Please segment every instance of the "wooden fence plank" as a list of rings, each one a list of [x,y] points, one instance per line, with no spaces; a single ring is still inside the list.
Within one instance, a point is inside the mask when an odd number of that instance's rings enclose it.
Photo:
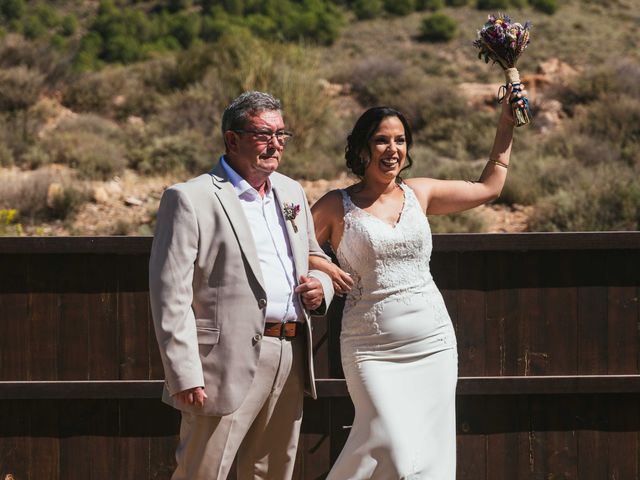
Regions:
[[[547,349],[548,361],[545,375],[577,374],[578,344],[577,336],[578,324],[578,294],[576,285],[580,282],[575,277],[575,256],[566,254],[566,252],[555,252],[545,258],[549,265],[545,270],[548,277],[544,283],[550,287],[544,289],[542,299],[545,320]],[[560,478],[575,480],[577,476],[577,438],[571,425],[575,410],[575,398],[562,397],[558,399],[541,399],[540,421],[546,431],[537,433],[544,439],[544,454],[548,472],[552,472]],[[569,421],[567,429],[556,429],[552,426]]]
[[[609,346],[608,373],[638,373],[638,339],[640,322],[638,292],[638,286],[626,286],[635,279],[637,283],[640,261],[640,256],[636,253],[620,253],[611,257],[608,272],[610,276],[608,301]],[[609,432],[609,478],[637,478],[638,470],[637,458],[639,454],[638,437],[637,431],[630,431],[624,426],[634,422],[637,423],[638,405],[627,404],[623,410],[618,404],[610,406],[610,414],[612,425],[617,426]]]
[[[456,254],[457,278],[447,286],[458,291],[454,298],[446,294],[445,300],[449,302],[455,312],[455,318],[458,355],[459,376],[482,376],[486,374],[485,339],[486,296],[483,290],[485,271],[485,254],[474,252]],[[465,436],[459,437],[457,461],[458,478],[483,480],[487,478],[487,438],[485,434],[477,433],[471,419],[482,411],[478,407],[484,408],[484,399],[478,398],[477,403],[457,402],[465,407],[462,412],[457,411],[458,421],[458,431],[463,432]]]
[[[43,402],[29,401],[25,405],[28,410],[28,415],[30,420],[29,431],[30,438],[29,451],[30,478],[35,480],[40,479],[55,479],[60,478],[59,474],[60,440],[57,435],[59,410],[56,402],[43,404]]]
[[[582,285],[578,286],[577,298],[578,312],[578,355],[577,370],[578,374],[606,374],[608,349],[607,289],[606,284],[607,256],[590,252],[578,252],[574,269],[577,279],[583,280]],[[608,434],[601,420],[603,407],[600,396],[579,399],[580,404],[585,406],[580,410],[588,412],[588,419],[583,427],[579,422],[577,428],[577,459],[578,478],[586,480],[600,480],[608,477]]]
[[[20,401],[2,401],[0,407],[0,478],[5,479],[7,475],[12,475],[16,480],[21,479],[28,479],[30,470],[30,461],[29,454],[31,441],[29,433],[30,431],[30,419],[28,402]]]
[[[28,380],[57,380],[58,331],[59,313],[59,292],[56,287],[59,276],[65,265],[62,257],[46,258],[46,263],[42,264],[35,258],[29,258],[29,284],[30,292],[29,296],[30,308],[29,322],[30,340],[28,349],[30,370]]]
[[[491,375],[505,376],[518,374],[519,327],[518,302],[518,290],[513,287],[515,278],[520,275],[522,255],[512,253],[505,255],[492,252],[486,254],[485,282],[489,289],[486,294],[486,346],[487,370]],[[501,430],[487,437],[487,478],[501,480],[517,477],[520,463],[520,446],[519,437],[524,434],[519,427],[521,420],[521,413],[516,409],[517,403],[507,399],[493,398],[505,415],[500,420]]]
[[[150,325],[148,315],[148,277],[146,273],[148,260],[143,256],[136,256],[132,258],[124,257],[118,257],[116,270],[117,278],[117,336],[119,359],[118,365],[119,369],[118,378],[123,380],[146,379],[150,377],[150,351],[151,344],[156,342],[154,332],[149,329]]]
[[[92,319],[93,312],[88,300],[91,295],[91,284],[85,280],[96,273],[89,266],[85,256],[59,256],[65,260],[64,274],[60,274],[56,284],[58,285],[60,306],[59,311],[59,345],[57,363],[57,375],[60,380],[89,380],[89,325]]]
[[[99,256],[92,256],[88,258],[89,263],[88,268],[95,272],[99,272],[98,278],[95,280],[96,290],[88,299],[90,316],[89,327],[89,359],[88,366],[89,378],[95,380],[118,378],[120,368],[118,364],[119,357],[118,346],[117,297],[117,266],[111,258]]]

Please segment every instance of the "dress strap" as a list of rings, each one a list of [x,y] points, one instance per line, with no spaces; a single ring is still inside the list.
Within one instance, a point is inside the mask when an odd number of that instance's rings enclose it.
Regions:
[[[405,193],[405,202],[408,202],[410,205],[417,206],[420,211],[422,210],[419,201],[412,188],[407,185],[402,181],[399,185]]]
[[[343,206],[345,217],[347,213],[348,213],[352,210],[353,210],[355,206],[346,190],[347,189],[339,189],[340,194],[341,192],[342,198]]]

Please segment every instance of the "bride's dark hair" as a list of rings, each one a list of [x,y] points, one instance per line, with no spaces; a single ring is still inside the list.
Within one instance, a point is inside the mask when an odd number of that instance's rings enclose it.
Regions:
[[[346,165],[349,170],[360,178],[364,176],[365,169],[368,164],[368,160],[363,157],[362,153],[366,151],[370,158],[371,152],[369,146],[369,141],[378,128],[381,122],[388,117],[397,117],[403,124],[407,146],[406,162],[401,172],[411,167],[413,162],[409,154],[410,147],[412,146],[412,134],[410,125],[404,115],[400,112],[392,108],[383,106],[371,108],[364,112],[356,122],[351,133],[347,138],[347,144],[345,148],[345,153]]]

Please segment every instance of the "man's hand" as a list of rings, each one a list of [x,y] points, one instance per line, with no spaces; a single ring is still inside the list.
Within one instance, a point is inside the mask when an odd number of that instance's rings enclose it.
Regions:
[[[203,407],[206,398],[208,398],[205,392],[203,387],[197,387],[179,392],[174,395],[178,401],[187,405],[194,405],[199,407]]]
[[[301,274],[299,285],[295,288],[294,292],[301,295],[302,301],[306,309],[311,311],[317,309],[321,304],[324,297],[324,293],[321,282],[317,279],[313,277],[308,277]]]

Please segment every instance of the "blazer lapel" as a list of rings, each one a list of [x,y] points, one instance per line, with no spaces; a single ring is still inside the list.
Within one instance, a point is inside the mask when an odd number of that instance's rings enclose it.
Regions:
[[[219,199],[222,206],[230,222],[238,241],[240,247],[257,280],[264,291],[266,291],[253,236],[234,187],[230,182],[221,164],[219,162],[216,167],[210,172],[215,189],[215,194]]]
[[[296,222],[297,228],[297,232],[294,231],[292,222],[284,218],[287,232],[294,262],[296,273],[298,277],[303,274],[307,275],[307,257],[303,255],[302,247],[300,244],[301,239],[304,234],[300,219]],[[285,189],[281,187],[273,174],[271,180],[272,186],[277,203],[284,217],[284,203],[294,203],[289,197],[288,199]],[[299,280],[296,277],[296,282]]]

